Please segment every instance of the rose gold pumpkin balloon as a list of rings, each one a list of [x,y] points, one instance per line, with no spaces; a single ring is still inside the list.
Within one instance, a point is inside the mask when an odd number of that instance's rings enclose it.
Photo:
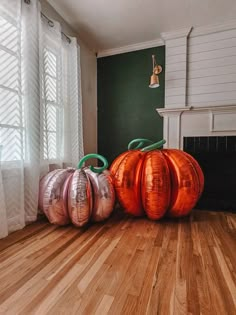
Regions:
[[[41,179],[39,193],[39,208],[47,217],[51,223],[62,225],[67,224],[71,221],[75,226],[79,227],[83,226],[88,222],[90,218],[94,221],[101,221],[109,217],[114,208],[115,196],[112,179],[108,170],[106,170],[108,163],[106,159],[100,155],[96,154],[89,154],[82,158],[80,162],[77,170],[73,169],[58,169],[49,173]],[[90,168],[82,166],[85,161],[91,158],[98,158],[104,163],[103,167],[95,168],[91,166]]]
[[[80,227],[86,224],[90,218],[94,221],[101,221],[109,217],[113,209],[115,200],[115,195],[111,177],[106,169],[108,164],[106,159],[100,155],[96,154],[89,154],[82,158],[78,166],[79,169],[75,171],[70,182],[68,193],[68,208],[70,217],[73,224]],[[82,166],[85,161],[91,158],[97,158],[103,161],[104,165],[100,168],[95,168],[90,165],[90,169]]]
[[[163,145],[166,141],[161,141],[156,144],[151,145],[141,150],[131,150],[121,154],[112,164],[110,168],[111,173],[114,177],[114,182],[115,188],[119,202],[127,213],[137,216],[144,214],[144,210],[148,217],[155,220],[159,219],[164,216],[167,211],[170,216],[180,217],[188,214],[195,205],[202,192],[204,184],[204,177],[200,167],[195,159],[188,154],[180,150],[154,150]]]

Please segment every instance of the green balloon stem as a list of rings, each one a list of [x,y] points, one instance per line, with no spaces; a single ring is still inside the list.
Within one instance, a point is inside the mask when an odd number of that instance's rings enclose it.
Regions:
[[[83,165],[88,159],[95,158],[103,162],[103,166],[101,167],[97,167],[89,166],[90,170],[96,173],[100,173],[104,171],[104,170],[108,168],[108,162],[104,156],[98,154],[92,153],[93,154],[88,154],[81,159],[78,164],[78,169],[82,168]]]
[[[143,148],[141,151],[144,152],[151,151],[156,149],[160,149],[166,142],[166,139],[165,141],[164,139],[160,141],[155,143]]]
[[[148,139],[142,138],[138,138],[133,140],[128,144],[128,150],[132,149],[133,144],[139,143],[137,144],[138,145],[133,148],[134,149],[138,149],[142,148],[145,144],[151,144],[154,142]]]

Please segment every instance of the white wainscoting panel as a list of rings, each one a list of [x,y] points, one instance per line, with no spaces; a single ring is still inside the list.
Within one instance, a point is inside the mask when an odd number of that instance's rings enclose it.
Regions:
[[[229,111],[227,112],[212,112],[212,131],[219,131],[223,132],[232,131],[236,131],[236,112]]]
[[[168,117],[168,147],[174,148],[178,148],[179,144],[179,118],[180,120],[179,114],[177,115],[172,115]]]
[[[210,131],[211,121],[211,116],[209,112],[207,111],[198,112],[192,111],[193,112],[184,113],[181,117],[181,135],[182,137],[187,136],[194,136],[194,135],[198,136],[202,136],[206,134]]]

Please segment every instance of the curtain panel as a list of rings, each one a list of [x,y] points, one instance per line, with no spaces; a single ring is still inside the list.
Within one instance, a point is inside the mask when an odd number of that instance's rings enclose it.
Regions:
[[[13,0],[1,0],[0,5],[0,219],[0,238],[5,237],[11,232],[23,228],[26,223],[37,220],[38,209],[38,193],[40,177],[47,173],[51,167],[75,166],[83,154],[82,119],[80,75],[79,47],[75,38],[62,36],[60,24],[55,21],[49,20],[42,15],[38,0],[25,1]]]

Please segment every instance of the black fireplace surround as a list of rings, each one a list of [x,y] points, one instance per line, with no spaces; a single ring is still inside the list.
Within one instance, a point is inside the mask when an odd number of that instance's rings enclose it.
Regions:
[[[236,212],[236,136],[212,136],[208,137],[184,137],[184,150],[193,156],[199,163],[203,171],[205,178],[205,185],[203,193],[196,207],[198,209],[225,211]]]

